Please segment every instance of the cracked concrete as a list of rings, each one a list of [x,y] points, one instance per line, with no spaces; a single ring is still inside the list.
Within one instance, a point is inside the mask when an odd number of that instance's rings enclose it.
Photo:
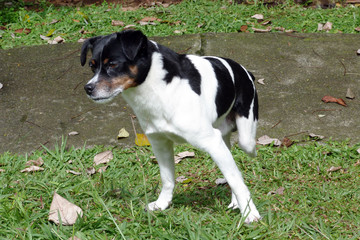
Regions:
[[[260,117],[258,132],[258,137],[266,134],[272,137],[282,138],[290,135],[294,138],[302,138],[311,132],[339,140],[350,138],[352,143],[360,141],[360,110],[359,106],[360,84],[360,57],[356,55],[356,50],[360,48],[360,39],[358,35],[344,34],[254,34],[235,33],[231,34],[212,34],[177,36],[153,39],[181,53],[222,56],[234,59],[253,72],[257,79],[264,78],[265,85],[257,84],[260,107]],[[0,153],[7,151],[18,153],[32,152],[44,145],[51,148],[71,131],[77,131],[80,135],[68,136],[68,145],[77,147],[97,145],[130,146],[135,142],[130,117],[132,112],[120,96],[107,105],[97,105],[87,98],[82,87],[92,75],[88,67],[80,67],[79,54],[80,44],[64,44],[59,45],[34,46],[0,51],[0,82],[4,85],[0,92]],[[346,100],[348,107],[330,103],[326,104],[320,100],[325,94]],[[119,140],[115,137],[123,126],[131,133],[130,138]],[[345,98],[347,88],[351,88],[357,98],[350,100]],[[135,120],[137,131],[142,131]]]

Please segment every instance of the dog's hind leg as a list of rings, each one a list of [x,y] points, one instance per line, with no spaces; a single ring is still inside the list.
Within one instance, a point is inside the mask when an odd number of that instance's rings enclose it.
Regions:
[[[259,220],[260,216],[251,198],[249,190],[245,184],[241,174],[232,156],[230,151],[223,140],[221,132],[217,129],[208,130],[203,136],[199,136],[195,139],[189,139],[189,143],[204,150],[209,153],[214,161],[218,166],[223,174],[229,185],[236,199],[241,212],[245,218],[245,222],[248,223]]]
[[[157,200],[148,204],[148,210],[152,211],[157,210],[163,210],[167,208],[171,203],[173,195],[173,191],[175,186],[175,174],[173,142],[165,138],[155,135],[149,135],[148,137],[150,142],[157,161],[159,165],[161,178],[162,182],[162,188],[159,196]]]
[[[256,156],[256,132],[257,122],[253,117],[251,113],[248,118],[241,116],[236,115],[236,123],[238,132],[239,142],[239,147],[246,152],[249,156],[254,157]]]

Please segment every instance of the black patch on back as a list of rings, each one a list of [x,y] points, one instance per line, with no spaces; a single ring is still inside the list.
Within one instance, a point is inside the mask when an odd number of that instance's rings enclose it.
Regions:
[[[215,58],[209,57],[205,57],[211,64],[215,73],[218,83],[218,87],[215,101],[216,105],[216,108],[218,117],[222,116],[224,114],[228,111],[232,104],[234,100],[235,96],[235,90],[233,81],[228,69],[223,64],[220,60]]]
[[[186,56],[187,55],[178,54],[171,50],[161,45],[158,45],[160,54],[161,53],[163,57],[164,70],[168,71],[164,79],[167,83],[170,83],[174,77],[179,77],[180,79],[184,79],[188,80],[191,88],[196,94],[201,95],[201,77],[198,71],[192,63]]]
[[[234,105],[232,110],[238,115],[248,118],[251,104],[254,98],[254,104],[253,108],[254,120],[258,120],[258,100],[256,91],[254,89],[254,85],[253,81],[256,80],[251,72],[248,72],[252,79],[250,79],[246,71],[239,64],[234,61],[230,59],[225,59],[231,67],[233,71],[235,80],[236,98]]]

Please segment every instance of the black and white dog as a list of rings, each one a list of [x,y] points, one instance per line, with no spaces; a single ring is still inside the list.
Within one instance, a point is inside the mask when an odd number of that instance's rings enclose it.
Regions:
[[[81,51],[81,65],[85,65],[88,49],[92,50],[92,57],[89,64],[94,74],[93,78],[85,85],[85,90],[89,97],[97,102],[106,102],[121,93],[136,115],[143,130],[149,139],[156,157],[159,164],[162,183],[162,190],[157,200],[148,205],[149,210],[166,209],[172,201],[175,179],[173,142],[187,142],[209,153],[212,158],[220,169],[232,190],[232,197],[229,208],[240,208],[246,223],[259,220],[260,216],[251,198],[250,193],[235,163],[230,151],[230,136],[232,131],[238,130],[239,144],[242,149],[252,156],[256,155],[255,140],[258,111],[258,104],[253,75],[243,67],[232,60],[218,57],[187,55],[179,54],[149,39],[140,31],[128,30],[109,35],[90,38],[84,42]]]

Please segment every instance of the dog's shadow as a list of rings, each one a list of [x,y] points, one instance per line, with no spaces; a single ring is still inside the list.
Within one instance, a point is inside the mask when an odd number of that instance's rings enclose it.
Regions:
[[[230,203],[231,199],[231,191],[228,185],[221,185],[217,186],[209,185],[210,186],[196,187],[192,187],[187,189],[183,187],[176,189],[172,202],[172,206],[177,207],[181,206],[194,208],[200,211],[204,209],[206,210],[210,209],[214,209],[218,207],[222,207]]]

